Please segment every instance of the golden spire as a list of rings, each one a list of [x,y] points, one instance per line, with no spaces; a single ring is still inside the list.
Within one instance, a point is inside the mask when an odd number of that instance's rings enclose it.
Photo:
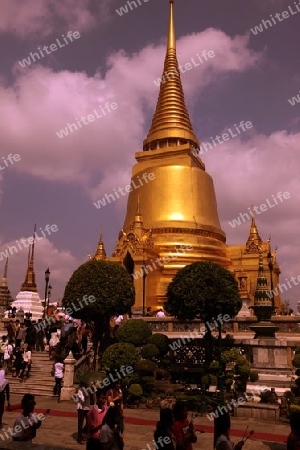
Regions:
[[[100,260],[106,260],[106,253],[102,237],[102,227],[100,227],[100,236],[97,249],[94,255],[89,259]]]
[[[37,286],[35,281],[34,262],[34,249],[35,241],[36,227],[36,223],[34,227],[33,238],[33,243],[30,245],[29,250],[28,261],[28,265],[26,273],[25,280],[21,287],[21,291],[24,291],[37,292]]]
[[[180,72],[176,54],[176,47],[175,30],[173,12],[173,4],[174,0],[170,0],[170,12],[169,27],[167,49],[157,105],[148,135],[143,145],[144,151],[153,150],[164,147],[172,147],[188,143],[195,148],[200,149],[199,141],[195,135],[185,103],[184,95],[180,76]]]
[[[7,287],[7,281],[8,265],[8,258],[7,256],[5,265],[4,270],[3,277],[1,281],[0,286]]]
[[[252,217],[251,223],[249,236],[247,241],[246,246],[247,248],[253,241],[256,245],[260,246],[262,244],[262,240],[258,232],[257,226],[256,225],[254,216],[253,212],[253,208],[251,213]]]

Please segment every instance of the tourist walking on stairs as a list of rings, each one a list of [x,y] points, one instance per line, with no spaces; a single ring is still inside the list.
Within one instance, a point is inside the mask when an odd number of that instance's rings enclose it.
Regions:
[[[53,396],[60,395],[61,390],[61,386],[63,378],[64,372],[64,365],[61,359],[62,358],[57,357],[52,370],[52,374],[55,378],[55,384],[53,390]]]

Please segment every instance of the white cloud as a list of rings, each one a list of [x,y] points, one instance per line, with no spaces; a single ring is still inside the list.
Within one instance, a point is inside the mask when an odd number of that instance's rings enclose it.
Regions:
[[[64,1],[56,0],[1,0],[0,31],[14,34],[22,38],[35,34],[42,36],[47,36],[57,32],[58,36],[67,29],[73,31],[84,31],[94,26],[96,22],[89,10],[90,0],[63,0]]]

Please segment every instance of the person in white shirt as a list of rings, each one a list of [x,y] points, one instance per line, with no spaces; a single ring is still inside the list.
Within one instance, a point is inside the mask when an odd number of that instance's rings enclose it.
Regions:
[[[165,314],[163,310],[161,309],[159,309],[156,315],[156,317],[165,317]]]
[[[28,345],[27,343],[24,344],[23,361],[23,365],[22,370],[19,377],[20,379],[24,379],[24,374],[27,367],[27,372],[26,376],[28,377],[31,369],[32,360],[31,358],[32,352],[31,354],[31,349]]]
[[[80,387],[77,393],[78,403],[77,402],[78,424],[78,429],[77,442],[81,444],[83,444],[83,433],[87,431],[87,415],[89,411],[90,407],[90,395],[87,389],[88,385],[84,382],[80,382]],[[84,421],[85,419],[85,426],[83,426]]]
[[[12,364],[13,346],[13,341],[11,340],[9,340],[9,342],[5,349],[4,356],[4,365],[6,366],[7,370],[8,371],[12,371]]]
[[[53,371],[55,379],[55,385],[53,389],[53,395],[59,395],[61,390],[61,384],[63,379],[64,371],[64,365],[61,358],[57,357],[56,360],[56,361],[53,366]]]

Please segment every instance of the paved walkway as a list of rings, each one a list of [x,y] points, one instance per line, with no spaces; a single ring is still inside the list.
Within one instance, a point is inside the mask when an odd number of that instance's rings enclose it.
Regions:
[[[76,405],[74,401],[58,403],[54,398],[36,397],[37,404],[36,412],[45,412],[46,409],[51,408],[50,414],[46,417],[37,433],[35,444],[27,447],[22,443],[11,443],[11,439],[6,439],[1,446],[4,435],[4,431],[13,426],[15,419],[19,413],[17,409],[4,413],[4,429],[0,431],[0,449],[14,449],[22,450],[27,448],[39,450],[78,449],[86,449],[83,445],[77,444],[76,440],[77,420]],[[246,426],[256,431],[252,437],[244,446],[244,450],[286,450],[286,438],[289,432],[289,426],[280,422],[275,422],[242,418],[232,418],[232,439],[235,443],[243,436]],[[152,440],[156,422],[159,414],[158,410],[125,409],[125,431],[124,435],[125,445],[125,450],[156,450]],[[198,442],[192,446],[194,450],[213,450],[213,425],[206,416],[194,418],[195,428],[205,430],[204,434],[197,433]],[[11,404],[16,405],[20,402],[20,398],[12,397]]]

